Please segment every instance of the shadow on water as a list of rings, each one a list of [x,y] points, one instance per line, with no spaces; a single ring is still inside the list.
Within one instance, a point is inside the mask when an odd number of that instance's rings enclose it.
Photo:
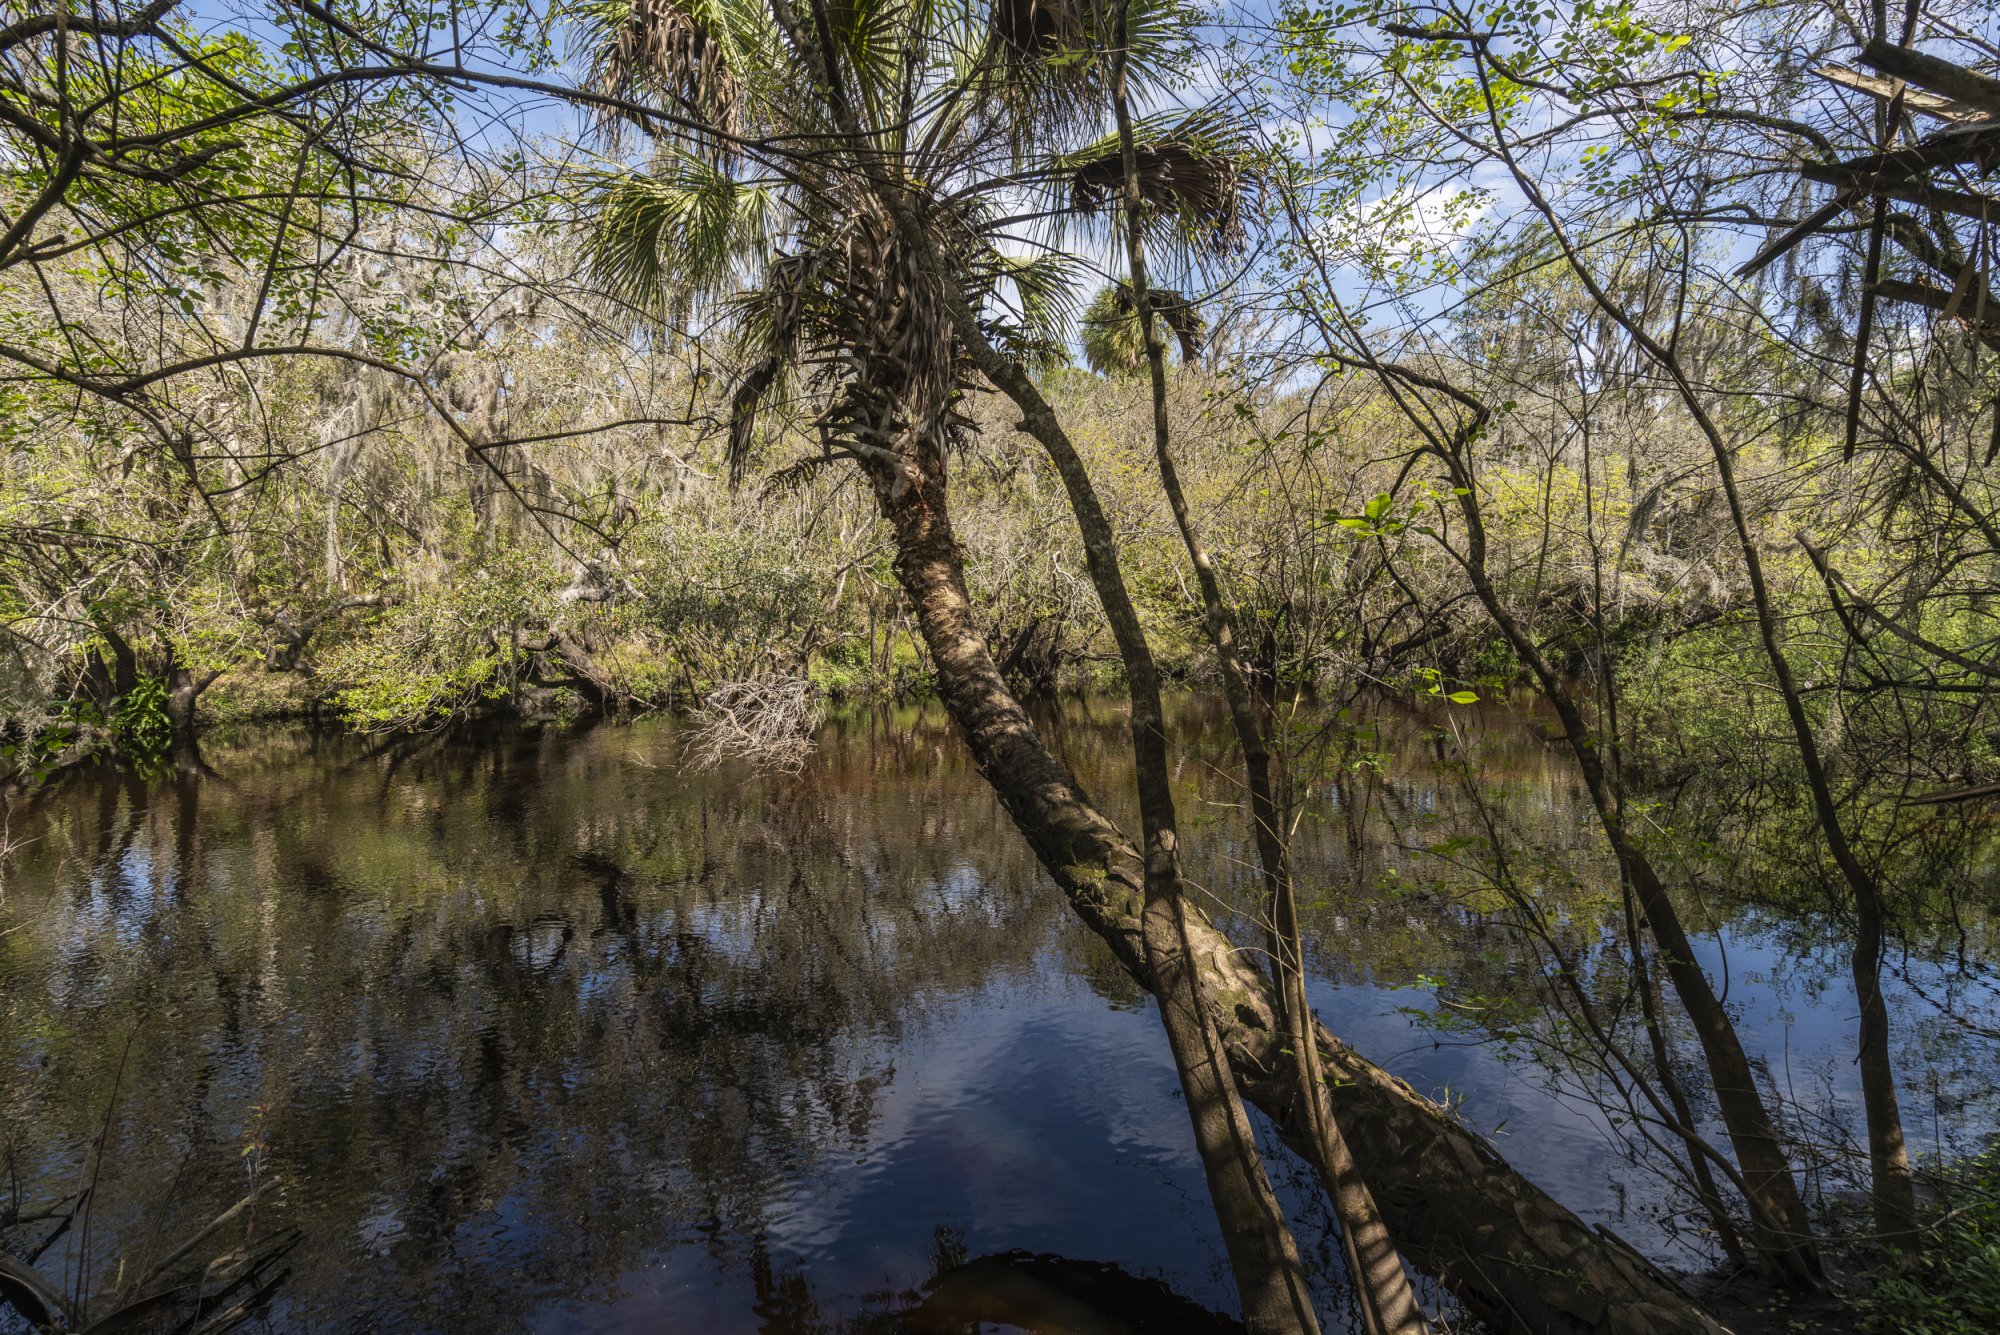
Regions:
[[[1110,1263],[1082,1261],[1019,1250],[968,1258],[959,1235],[942,1227],[931,1241],[931,1274],[910,1290],[867,1295],[855,1312],[828,1311],[815,1295],[810,1276],[801,1264],[778,1270],[760,1245],[753,1255],[754,1313],[758,1329],[771,1335],[961,1335],[968,1330],[1007,1329],[1043,1335],[1243,1335],[1242,1323],[1181,1296],[1160,1280],[1136,1275]]]
[[[799,777],[686,773],[673,723],[438,736],[390,744],[279,730],[214,741],[162,783],[88,774],[15,806],[0,905],[0,1170],[23,1212],[94,1186],[90,1229],[75,1229],[40,1262],[72,1289],[150,1260],[269,1178],[258,1227],[301,1236],[260,1323],[282,1331],[927,1330],[984,1321],[1082,1331],[1227,1329],[1235,1299],[1165,1046],[1149,1004],[1052,891],[937,712],[911,708],[836,717]],[[1484,1044],[1440,1034],[1408,1012],[1434,1009],[1427,974],[1500,989],[1517,966],[1478,904],[1419,894],[1414,848],[1452,803],[1414,740],[1389,757],[1363,823],[1351,788],[1316,794],[1300,862],[1315,879],[1316,1002],[1335,1029],[1423,1089],[1463,1096],[1462,1113],[1563,1201],[1671,1261],[1682,1244],[1659,1188],[1598,1115]],[[1770,949],[1765,978],[1743,976],[1744,939],[1734,997],[1761,1032],[1761,1049],[1812,1071],[1846,1028],[1838,988],[1792,986],[1811,953]],[[1204,883],[1225,910],[1250,891],[1224,733],[1193,728],[1181,769]],[[1553,842],[1590,847],[1573,785],[1530,730],[1495,726],[1492,775]],[[1095,701],[1060,716],[1064,754],[1115,812],[1128,745],[1122,709]],[[1340,1268],[1309,1183],[1287,1188],[1329,1312],[1345,1311]],[[1936,1044],[1916,1077],[1964,1086],[1952,1052]]]

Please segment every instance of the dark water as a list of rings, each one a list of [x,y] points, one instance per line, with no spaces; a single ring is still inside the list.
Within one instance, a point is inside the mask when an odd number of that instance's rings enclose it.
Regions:
[[[673,723],[429,738],[390,746],[280,731],[206,745],[207,771],[157,783],[99,774],[13,806],[0,907],[0,1098],[8,1192],[30,1210],[96,1181],[91,1218],[42,1257],[43,1268],[95,1285],[191,1231],[271,1175],[283,1186],[257,1207],[259,1231],[301,1231],[265,1322],[284,1331],[808,1331],[900,1329],[943,1274],[979,1299],[1025,1274],[1043,1295],[1066,1284],[1175,1330],[1234,1300],[1157,1018],[1034,866],[937,713],[907,710],[836,720],[802,776],[683,772]],[[1528,965],[1472,895],[1437,893],[1439,859],[1412,855],[1466,812],[1412,723],[1396,722],[1374,759],[1309,792],[1300,863],[1316,889],[1317,1004],[1334,1030],[1490,1132],[1514,1163],[1569,1205],[1675,1265],[1699,1262],[1652,1171],[1580,1092],[1471,1034],[1441,1033],[1418,1015],[1446,1003],[1422,980],[1444,976],[1502,990]],[[1853,1011],[1838,955],[1736,909],[1710,948],[1754,1050],[1822,1130],[1859,1124],[1847,1045]],[[1595,841],[1565,767],[1528,728],[1496,714],[1479,725],[1482,790],[1581,877],[1549,878],[1550,904],[1584,939],[1600,931],[1610,901],[1591,885]],[[1994,1124],[1983,1051],[1899,994],[1909,1118],[1924,1149],[1959,1147]],[[1179,778],[1195,868],[1225,914],[1247,879],[1223,736],[1187,707]],[[1060,727],[1066,754],[1115,810],[1125,733],[1115,708],[1076,705]],[[1343,1307],[1324,1216],[1296,1180],[1284,1180],[1336,1326]],[[1027,1267],[1015,1251],[1119,1268]]]

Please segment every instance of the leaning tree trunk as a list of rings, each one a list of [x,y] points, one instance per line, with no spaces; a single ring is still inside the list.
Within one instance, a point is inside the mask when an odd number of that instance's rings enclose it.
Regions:
[[[1219,660],[1225,694],[1245,767],[1252,823],[1265,886],[1275,971],[1300,1111],[1298,1130],[1334,1206],[1354,1296],[1366,1335],[1420,1335],[1427,1330],[1401,1259],[1342,1132],[1308,1026],[1312,1020],[1304,980],[1304,957],[1289,851],[1272,791],[1271,761],[1262,723],[1236,650],[1232,621],[1213,565],[1179,483],[1168,418],[1165,352],[1152,302],[1146,255],[1144,205],[1127,91],[1127,59],[1130,3],[1119,4],[1111,92],[1121,152],[1127,254],[1133,307],[1141,329],[1149,375],[1156,460],[1164,492],[1198,580],[1206,630]]]
[[[1148,830],[1148,855],[1133,862],[1140,973],[1156,997],[1250,1332],[1260,1335],[1317,1335],[1318,1326],[1291,1230],[1263,1168],[1205,987],[1207,979],[1191,937],[1192,916],[1182,890],[1155,682],[1149,708],[1144,688],[1135,690],[1133,735]],[[1071,855],[1115,835],[1087,805],[1069,801],[1077,786],[1066,770],[1042,747],[973,620],[962,574],[962,557],[949,521],[941,457],[933,451],[916,475],[870,476],[896,538],[896,574],[914,604],[949,709],[967,735],[991,739],[973,749],[976,760],[1023,830],[1046,830],[1052,837],[1036,844],[1042,861],[1075,870],[1088,864]],[[1025,777],[1026,787],[1002,780],[1001,775]]]
[[[1313,1031],[1328,1080],[1340,1087],[1342,1122],[1353,1143],[1364,1148],[1360,1167],[1403,1251],[1418,1268],[1444,1281],[1470,1309],[1502,1330],[1537,1335],[1720,1333],[1722,1329],[1661,1272],[1613,1235],[1593,1229],[1508,1166],[1480,1136],[1314,1024]],[[897,536],[897,575],[913,605],[935,666],[941,696],[980,771],[1080,918],[1108,944],[1124,969],[1150,991],[1155,984],[1145,943],[1146,871],[1140,851],[1096,807],[1064,765],[1050,753],[996,668],[990,648],[974,622],[941,488],[927,496],[914,488],[886,506]],[[1244,1096],[1283,1127],[1296,1092],[1284,1057],[1283,1010],[1267,976],[1190,905],[1184,929],[1210,1017]],[[1311,1149],[1284,1133],[1303,1155]]]
[[[1418,1268],[1446,1283],[1470,1309],[1498,1329],[1528,1335],[1654,1335],[1660,1331],[1722,1335],[1722,1329],[1661,1272],[1614,1235],[1592,1229],[1508,1166],[1485,1141],[1414,1090],[1355,1054],[1315,1023],[1312,1031],[1329,1079],[1341,1086],[1343,1118],[1355,1144],[1368,1147],[1363,1172],[1405,1254]],[[1132,844],[1092,803],[1066,769],[1042,744],[1024,710],[995,670],[990,650],[972,622],[941,484],[929,501],[937,529],[928,548],[899,552],[898,575],[916,606],[943,697],[977,765],[1079,917],[1108,944],[1131,977],[1152,990],[1140,919],[1146,899],[1144,862]],[[1285,1071],[1280,1008],[1267,977],[1191,905],[1183,931],[1229,1063],[1246,1096],[1277,1122],[1296,1087]],[[1056,415],[1026,372],[990,342],[903,182],[863,163],[872,191],[895,218],[901,238],[941,296],[959,344],[976,367],[1022,411],[1021,429],[1045,446],[1060,470],[1080,466]],[[1085,528],[1086,552],[1106,535]]]

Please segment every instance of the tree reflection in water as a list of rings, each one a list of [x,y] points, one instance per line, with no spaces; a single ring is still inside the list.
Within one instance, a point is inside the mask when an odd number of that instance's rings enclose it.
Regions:
[[[303,1233],[267,1321],[278,1330],[876,1330],[1095,1309],[1107,1332],[1156,1305],[1165,1330],[1217,1329],[1234,1300],[1166,1052],[1147,1002],[1052,891],[935,711],[837,718],[799,777],[682,773],[671,723],[426,738],[389,745],[273,731],[207,746],[206,763],[157,786],[103,773],[15,803],[0,919],[0,1095],[6,1172],[28,1209],[75,1191],[103,1158],[91,1224],[43,1259],[68,1279],[105,1276],[226,1209],[258,1174],[285,1180],[259,1226]],[[1385,874],[1426,875],[1410,858],[1454,800],[1410,741],[1378,780],[1328,788],[1300,850],[1318,888],[1313,967],[1344,987],[1316,998],[1345,1034],[1429,1090],[1450,1083],[1482,1129],[1509,1118],[1543,1132],[1501,1146],[1568,1203],[1675,1259],[1643,1220],[1678,1208],[1640,1169],[1627,1170],[1607,1126],[1478,1048],[1439,1046],[1396,1011],[1425,997],[1381,988],[1435,972],[1469,995],[1525,986],[1508,937],[1471,893],[1426,899],[1382,891]],[[1492,738],[1492,785],[1545,840],[1589,862],[1572,784],[1530,731]],[[1182,781],[1209,802],[1197,876],[1226,903],[1255,892],[1225,774],[1227,737],[1192,730]],[[1128,746],[1121,712],[1079,704],[1060,719],[1061,745],[1087,786],[1112,795]],[[1981,1099],[1946,1035],[1898,1025],[1931,1045],[1910,1076]],[[1839,1035],[1842,1003],[1795,992],[1783,1000],[1806,1020],[1764,1046],[1808,1060],[1815,1005]],[[1559,904],[1581,940],[1597,929],[1582,898]],[[1991,1109],[1961,1102],[1954,1131],[1973,1136]],[[1749,1010],[1778,1004],[1751,979],[1735,994]],[[1342,1283],[1332,1250],[1321,1253],[1322,1283]],[[1809,950],[1771,954],[1804,971]]]

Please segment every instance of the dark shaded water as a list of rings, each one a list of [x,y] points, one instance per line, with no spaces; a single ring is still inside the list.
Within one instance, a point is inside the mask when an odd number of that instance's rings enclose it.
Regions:
[[[1120,1267],[1093,1285],[1128,1312],[1166,1294],[1226,1312],[1232,1292],[1157,1018],[1039,873],[935,711],[837,720],[800,777],[683,773],[673,723],[428,739],[389,746],[279,732],[207,745],[208,774],[153,784],[102,774],[14,807],[0,909],[0,1098],[7,1175],[28,1208],[98,1181],[88,1236],[74,1230],[42,1259],[46,1269],[100,1279],[216,1214],[262,1175],[283,1178],[258,1224],[303,1233],[267,1323],[283,1331],[893,1330],[942,1272],[990,1297],[994,1256],[1019,1250]],[[1405,728],[1359,826],[1356,789],[1314,791],[1300,861],[1323,893],[1314,917],[1322,1016],[1360,1049],[1460,1109],[1543,1187],[1673,1264],[1695,1263],[1655,1180],[1596,1109],[1490,1045],[1441,1035],[1411,1014],[1438,1004],[1420,979],[1443,975],[1501,987],[1522,965],[1476,907],[1413,889],[1427,872],[1406,852],[1463,808]],[[1743,913],[1726,934],[1732,1004],[1776,1078],[1832,1128],[1859,1122],[1846,1049],[1853,1012],[1837,955],[1777,941]],[[1907,1000],[1898,1006],[1913,1127],[1945,1149],[1993,1125],[1978,1052]],[[1527,729],[1495,716],[1483,747],[1484,783],[1545,843],[1589,868],[1595,842],[1564,768]],[[1196,869],[1225,906],[1246,881],[1223,741],[1190,706],[1181,781]],[[1070,708],[1062,743],[1089,786],[1112,796],[1126,739],[1116,709]],[[1339,1269],[1316,1205],[1300,1204],[1301,1237],[1331,1287]],[[1548,891],[1587,934],[1608,901]],[[1193,1330],[1185,1307],[1162,1326]]]

